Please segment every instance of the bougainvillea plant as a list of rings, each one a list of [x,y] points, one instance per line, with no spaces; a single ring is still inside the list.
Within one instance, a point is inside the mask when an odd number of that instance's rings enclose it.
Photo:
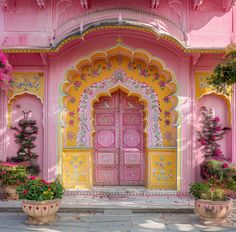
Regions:
[[[217,65],[214,70],[212,74],[208,79],[208,84],[211,85],[213,89],[228,96],[231,94],[232,90],[232,85],[236,83],[236,45],[231,45],[228,50],[229,50],[223,62]]]
[[[214,110],[210,108],[210,109],[205,108],[207,107],[202,107],[201,112],[201,118],[202,118],[200,122],[201,124],[201,131],[197,132],[198,136],[198,140],[202,146],[202,150],[205,159],[209,159],[224,160],[225,158],[220,148],[220,144],[216,141],[223,139],[224,134],[229,130],[231,129],[227,127],[223,127],[221,123],[220,122],[220,118],[214,115]]]
[[[12,67],[9,63],[6,56],[3,52],[0,51],[0,91],[1,91],[8,92],[6,91],[10,88],[10,84],[12,81],[12,75],[11,77],[12,71]]]
[[[30,200],[40,201],[57,199],[61,199],[64,193],[64,190],[61,184],[58,180],[52,182],[48,182],[40,178],[34,177],[36,176],[31,176],[28,181],[24,185],[17,187],[16,191],[19,196],[19,199]]]
[[[203,180],[212,186],[220,186],[225,189],[232,190],[230,191],[236,192],[236,165],[232,163],[227,161],[223,161],[215,160],[209,159],[211,160],[205,160],[201,163],[200,168],[200,174]]]

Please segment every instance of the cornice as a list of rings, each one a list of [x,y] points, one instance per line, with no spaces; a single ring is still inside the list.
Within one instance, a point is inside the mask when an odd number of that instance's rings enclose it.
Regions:
[[[106,25],[89,28],[82,34],[78,34],[78,31],[76,34],[70,35],[61,41],[54,47],[49,47],[41,48],[37,47],[31,48],[27,47],[21,48],[22,47],[8,48],[3,48],[2,51],[6,53],[48,53],[48,54],[52,53],[56,53],[60,52],[61,49],[71,42],[77,40],[84,41],[85,37],[90,34],[101,30],[117,29],[118,30],[126,30],[139,31],[153,35],[158,40],[162,39],[163,40],[169,42],[187,54],[223,54],[226,52],[226,48],[192,48],[185,46],[185,44],[180,42],[179,40],[172,36],[167,34],[161,34],[149,27],[141,25],[121,25],[117,24],[119,25]]]

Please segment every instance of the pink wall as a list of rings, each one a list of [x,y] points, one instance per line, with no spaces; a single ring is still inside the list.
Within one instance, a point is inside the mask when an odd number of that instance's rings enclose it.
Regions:
[[[123,0],[116,1],[104,0],[79,1],[75,0],[67,1],[45,1],[45,7],[43,8],[37,4],[37,1],[33,1],[23,0],[19,1],[9,0],[7,3],[7,9],[0,7],[0,47],[14,47],[19,46],[31,48],[32,46],[43,47],[49,47],[51,42],[54,47],[69,34],[83,32],[89,24],[95,24],[100,21],[104,21],[108,25],[111,20],[116,21],[118,25],[121,19],[123,24],[127,19],[130,23],[139,22],[142,27],[144,22],[147,25],[152,26],[152,30],[159,33],[172,35],[178,39],[185,46],[194,47],[217,47],[219,48],[227,46],[231,41],[235,41],[235,18],[235,13],[236,7],[232,6],[227,9],[224,6],[225,2],[233,2],[224,0],[204,1],[182,0],[168,1],[164,0],[156,1],[157,6],[152,6],[152,1],[148,0],[144,0],[130,1],[127,6],[127,1]],[[88,9],[80,4],[84,2],[88,2]],[[199,7],[193,7],[195,2],[199,2]]]
[[[35,142],[36,148],[32,151],[35,151],[38,156],[38,162],[40,166],[42,171],[43,171],[43,137],[42,116],[42,104],[40,100],[35,96],[33,95],[26,94],[18,96],[13,102],[12,107],[11,121],[13,123],[11,124],[14,128],[14,126],[18,127],[17,124],[19,120],[23,118],[23,115],[22,111],[26,112],[31,111],[30,115],[29,116],[30,119],[36,120],[38,128],[39,128],[36,141]],[[15,131],[9,129],[8,136],[7,149],[7,153],[9,157],[12,156],[16,156],[17,148],[15,141],[15,136],[14,138]]]
[[[79,1],[47,1],[46,9],[40,9],[36,0],[27,5],[25,1],[9,1],[9,8],[7,12],[0,9],[0,47],[7,48],[21,47],[28,48],[47,48],[56,45],[74,30],[78,33],[85,31],[88,23],[113,20],[119,25],[123,25],[128,16],[130,20],[135,20],[141,24],[145,23],[151,27],[154,32],[165,34],[170,34],[178,39],[183,46],[190,48],[224,48],[231,41],[236,43],[236,23],[232,22],[236,15],[236,7],[230,8],[227,12],[223,8],[223,1],[219,0],[213,1],[204,1],[197,11],[192,9],[192,1],[188,0],[180,1],[167,1],[161,0],[158,9],[150,9],[150,1],[133,1],[126,10],[114,9],[117,4],[126,5],[127,1],[99,1],[95,0],[89,1],[89,10],[83,9]],[[42,123],[37,149],[41,155],[40,162],[44,168],[43,176],[47,179],[54,179],[56,174],[61,172],[57,168],[59,154],[58,145],[60,141],[58,134],[58,124],[60,124],[58,117],[61,107],[58,102],[62,94],[59,87],[65,78],[65,72],[73,66],[76,60],[93,52],[115,46],[118,37],[122,38],[124,44],[135,49],[140,48],[148,51],[153,55],[164,61],[167,69],[172,70],[179,85],[179,109],[182,119],[182,133],[181,162],[182,190],[186,191],[189,185],[195,178],[195,160],[200,161],[200,157],[195,142],[195,132],[196,116],[194,112],[198,112],[200,106],[206,104],[219,106],[217,113],[225,115],[225,106],[222,101],[210,96],[202,98],[196,107],[193,70],[211,70],[219,60],[222,55],[205,55],[189,54],[185,53],[170,42],[152,35],[143,31],[139,31],[120,29],[104,29],[95,31],[78,40],[72,41],[55,53],[13,53],[9,54],[9,59],[16,70],[27,71],[44,71],[47,75],[45,83],[45,99],[43,107],[39,101],[33,97],[18,99],[27,107],[31,106],[28,101],[35,101],[34,108],[38,113],[32,116]],[[0,159],[6,158],[6,154],[14,152],[11,147],[13,136],[5,133],[6,123],[6,99],[1,96],[3,104],[0,108],[0,153]],[[224,149],[231,146],[224,141],[222,145]],[[96,14],[96,10],[103,11]],[[82,17],[81,13],[88,13]],[[232,152],[224,150],[229,154]],[[193,62],[196,57],[197,61]],[[17,113],[14,117],[18,117]]]
[[[183,185],[183,190],[186,190],[188,185],[194,179],[194,166],[191,157],[192,152],[191,149],[191,101],[192,95],[191,90],[188,86],[192,84],[192,80],[189,75],[190,71],[190,57],[186,56],[171,48],[169,49],[159,44],[148,35],[140,33],[134,33],[127,31],[119,31],[119,34],[122,34],[122,39],[126,45],[135,48],[141,48],[151,52],[155,56],[163,60],[166,64],[166,68],[172,70],[175,75],[180,86],[180,94],[179,92],[181,103],[179,107],[183,115],[183,125],[182,134],[183,138],[182,155],[182,174],[184,177],[182,181]],[[80,44],[65,49],[62,53],[55,55],[49,57],[49,67],[48,74],[49,78],[48,83],[48,89],[51,89],[48,93],[48,120],[47,139],[46,139],[51,146],[47,146],[47,153],[51,160],[49,169],[51,173],[48,178],[52,178],[54,175],[57,159],[55,154],[57,153],[56,147],[58,141],[57,138],[57,133],[58,113],[60,109],[58,105],[58,99],[61,97],[57,87],[63,82],[65,73],[66,70],[70,69],[77,59],[87,55],[95,51],[104,49],[116,45],[117,31],[113,30],[103,34],[97,33],[91,37],[88,38]]]

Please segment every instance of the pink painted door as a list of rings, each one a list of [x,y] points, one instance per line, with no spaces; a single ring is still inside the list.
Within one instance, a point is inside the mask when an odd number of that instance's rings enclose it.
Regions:
[[[99,103],[95,103],[95,127],[96,131],[95,142],[94,167],[94,185],[144,185],[144,155],[143,125],[143,106],[138,103],[138,99],[134,97],[128,97],[124,92],[119,91],[111,95],[113,97],[104,97],[100,98]]]

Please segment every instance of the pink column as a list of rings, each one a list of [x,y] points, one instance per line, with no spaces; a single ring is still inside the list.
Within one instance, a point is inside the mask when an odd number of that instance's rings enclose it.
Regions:
[[[7,136],[6,138],[7,123],[6,119],[7,105],[7,99],[5,95],[1,92],[0,93],[0,160],[5,160],[6,158],[6,146],[7,140],[6,142]]]
[[[233,94],[231,106],[232,114],[232,162],[235,163],[236,163],[236,84],[234,84],[233,90]]]

